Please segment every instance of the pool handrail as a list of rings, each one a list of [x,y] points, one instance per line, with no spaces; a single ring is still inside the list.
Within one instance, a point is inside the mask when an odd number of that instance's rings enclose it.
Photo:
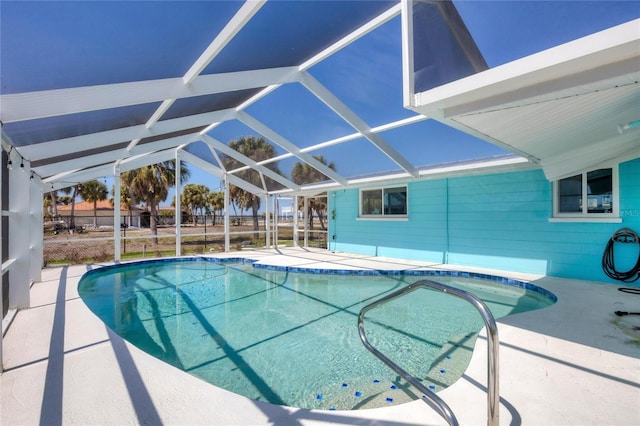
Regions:
[[[451,425],[459,425],[457,419],[451,409],[441,398],[371,345],[366,336],[364,329],[364,315],[371,309],[421,288],[429,288],[453,295],[469,302],[476,308],[482,317],[487,330],[488,360],[487,408],[488,414],[486,423],[490,426],[499,426],[499,391],[498,376],[499,342],[497,325],[493,316],[484,302],[471,293],[438,282],[427,280],[420,280],[393,292],[363,307],[359,313],[358,322],[358,329],[361,340],[366,348],[412,385],[422,392],[428,403]]]

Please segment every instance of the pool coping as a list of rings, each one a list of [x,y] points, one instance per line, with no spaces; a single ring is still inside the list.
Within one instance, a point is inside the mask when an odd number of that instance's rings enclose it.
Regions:
[[[19,311],[4,340],[5,372],[2,376],[2,405],[0,424],[39,424],[43,414],[59,416],[63,424],[88,424],[140,423],[189,424],[442,424],[442,420],[421,401],[377,409],[332,412],[276,406],[246,399],[213,386],[165,364],[142,352],[106,329],[77,297],[77,284],[82,274],[94,266],[43,269],[43,280],[32,287],[32,309]],[[558,303],[543,310],[514,315],[498,320],[501,343],[501,424],[636,424],[640,422],[639,350],[625,344],[626,335],[611,323],[613,309],[633,310],[633,302],[619,293],[616,285],[536,276],[498,271],[512,279],[530,281],[558,295]],[[450,405],[462,424],[484,423],[486,416],[486,342],[481,336],[476,343],[471,363],[462,379],[438,394]],[[272,250],[222,255],[248,257],[277,266],[305,263],[322,265],[331,254],[321,250]],[[338,253],[333,263],[367,263],[371,269],[385,260]],[[436,268],[444,265],[402,261],[406,268]],[[50,389],[60,389],[60,397],[54,396]],[[472,272],[492,274],[497,271],[477,270]],[[64,320],[62,328],[58,323],[61,316]]]
[[[85,276],[95,271],[112,269],[125,265],[148,264],[162,262],[184,262],[196,260],[202,260],[217,263],[243,263],[251,264],[254,268],[274,271],[300,273],[331,275],[378,276],[400,276],[423,277],[456,277],[470,279],[481,279],[504,285],[516,287],[537,293],[555,303],[557,302],[557,297],[553,292],[524,280],[509,278],[500,275],[462,270],[440,269],[364,269],[352,268],[348,269],[332,268],[316,268],[275,265],[260,263],[260,260],[249,257],[222,257],[197,255],[134,261],[104,266],[98,270],[89,271]]]

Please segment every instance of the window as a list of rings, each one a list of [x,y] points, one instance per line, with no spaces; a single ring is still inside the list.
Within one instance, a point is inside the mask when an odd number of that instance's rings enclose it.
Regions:
[[[618,217],[618,184],[617,168],[603,168],[562,179],[554,182],[554,217],[559,218],[585,218]]]
[[[402,217],[407,215],[407,187],[401,187],[385,188],[379,189],[361,190],[360,195],[360,217],[377,217],[379,216]]]

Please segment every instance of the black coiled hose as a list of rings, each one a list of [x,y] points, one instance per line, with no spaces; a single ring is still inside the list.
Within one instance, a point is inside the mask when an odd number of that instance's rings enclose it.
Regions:
[[[629,228],[622,228],[614,233],[612,237],[609,240],[605,248],[602,260],[602,267],[607,276],[613,279],[628,283],[634,282],[640,278],[640,237],[634,231]],[[627,271],[619,271],[615,269],[614,254],[614,249],[615,243],[634,244],[639,244],[639,252],[637,261],[634,267]]]

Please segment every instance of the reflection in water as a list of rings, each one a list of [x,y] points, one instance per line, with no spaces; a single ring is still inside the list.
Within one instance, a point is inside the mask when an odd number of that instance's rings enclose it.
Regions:
[[[97,270],[83,277],[79,290],[84,302],[117,333],[151,355],[219,386],[255,399],[306,408],[335,409],[367,408],[404,402],[416,398],[416,393],[363,347],[357,329],[357,316],[362,306],[420,278],[399,275],[385,276],[325,275],[262,270],[243,264],[223,264],[202,260],[131,264]],[[397,299],[367,314],[367,334],[372,343],[409,372],[437,391],[451,384],[462,375],[468,364],[478,332],[484,324],[475,309],[464,301],[436,292],[426,290],[413,293],[411,298]],[[496,317],[547,306],[552,303],[547,297],[524,289],[483,281],[434,277],[433,279],[473,292],[485,301]]]

